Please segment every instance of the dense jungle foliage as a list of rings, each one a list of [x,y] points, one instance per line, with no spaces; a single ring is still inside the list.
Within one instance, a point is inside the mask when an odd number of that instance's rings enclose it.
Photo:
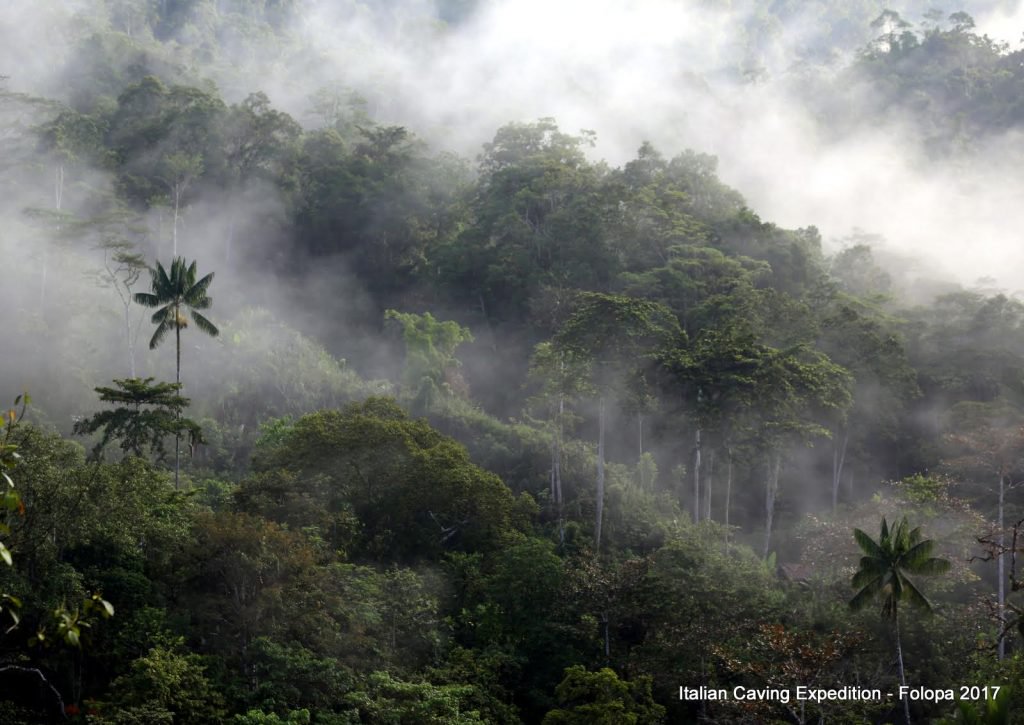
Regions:
[[[0,723],[338,723],[1003,722],[1024,704],[1023,579],[1016,570],[1024,474],[1024,301],[1003,291],[908,277],[865,231],[829,253],[817,228],[773,225],[719,178],[715,157],[693,150],[669,154],[645,142],[620,166],[594,159],[592,133],[567,131],[549,118],[498,127],[475,159],[436,149],[409,127],[380,121],[386,103],[338,86],[319,91],[306,118],[292,117],[231,69],[242,58],[303,57],[287,28],[300,3],[268,0],[107,1],[84,4],[65,43],[60,80],[26,93],[11,66],[0,89],[0,394],[14,402],[1,436]],[[869,2],[809,2],[824,24],[797,60],[828,70],[788,79],[836,138],[873,119],[901,118],[919,128],[920,159],[959,159],[1024,125],[1022,54],[975,32],[969,14],[901,15]],[[892,698],[813,701],[682,699],[679,688],[897,688],[901,683],[932,688],[1002,687],[996,702]],[[754,3],[742,58],[727,72],[741,83],[760,83],[796,3]],[[478,2],[447,0],[417,19],[430,34],[472,21]],[[390,28],[397,3],[352,4],[352,14]]]

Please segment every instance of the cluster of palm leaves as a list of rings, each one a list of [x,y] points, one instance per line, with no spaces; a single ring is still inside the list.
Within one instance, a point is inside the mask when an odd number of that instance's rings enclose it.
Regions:
[[[183,257],[174,257],[169,273],[159,261],[155,269],[151,269],[152,291],[136,293],[134,298],[137,303],[150,308],[158,308],[150,320],[157,325],[149,344],[150,349],[155,349],[172,329],[175,333],[176,343],[176,382],[180,390],[181,352],[181,331],[189,326],[189,322],[185,315],[186,310],[198,329],[211,336],[217,336],[220,330],[198,310],[207,310],[212,304],[212,300],[208,295],[208,289],[214,277],[212,272],[197,280],[197,265],[195,260],[189,265]],[[179,485],[180,451],[180,425],[175,430],[175,486]],[[175,416],[180,422],[180,408]]]
[[[890,528],[885,518],[882,519],[880,535],[877,542],[860,529],[854,529],[855,540],[865,555],[860,560],[859,568],[852,578],[852,587],[859,589],[849,604],[852,609],[859,610],[880,596],[882,616],[893,623],[899,673],[901,685],[906,686],[906,681],[899,625],[899,603],[905,601],[910,605],[931,612],[932,606],[908,575],[938,575],[950,570],[950,561],[932,556],[935,541],[923,538],[919,528],[910,529],[905,516],[900,523]],[[906,722],[910,723],[909,701],[904,696],[903,703]]]
[[[155,349],[173,328],[177,341],[176,382],[180,382],[180,330],[187,328],[189,323],[184,313],[186,309],[197,328],[211,336],[218,336],[219,329],[198,311],[210,308],[212,301],[207,293],[214,276],[212,272],[197,280],[197,266],[195,260],[189,265],[183,257],[176,257],[172,262],[170,273],[158,262],[155,269],[151,270],[152,282],[152,292],[135,293],[135,302],[150,308],[159,308],[150,320],[157,325],[149,344],[150,349]]]

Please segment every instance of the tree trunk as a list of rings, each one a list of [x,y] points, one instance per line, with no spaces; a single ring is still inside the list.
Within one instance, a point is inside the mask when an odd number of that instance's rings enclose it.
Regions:
[[[554,462],[553,472],[554,494],[558,512],[559,530],[559,542],[560,546],[564,545],[565,526],[564,523],[563,496],[561,475],[562,437],[563,433],[562,424],[564,413],[564,398],[560,395],[559,404],[558,417],[556,423],[556,453]]]
[[[893,606],[895,631],[895,635],[900,682],[903,687],[906,687],[906,683],[904,663],[902,651],[898,612],[898,603],[894,601]],[[902,699],[904,708],[905,719],[906,725],[910,725],[909,699],[905,695]]]
[[[40,293],[40,308],[44,309],[46,300],[48,276],[48,267],[49,255],[48,242],[44,241],[42,255]],[[64,168],[63,164],[58,164],[55,173],[54,195],[55,211],[60,212],[62,208],[62,204],[64,180]]]
[[[840,484],[841,477],[845,460],[849,436],[848,427],[844,425],[843,430],[841,444],[838,439],[834,439],[833,444],[833,467],[832,490],[832,511],[834,515],[837,509]]]
[[[606,666],[610,666],[610,637],[609,626],[610,624],[608,611],[604,610],[602,613],[603,634],[605,662]]]
[[[596,518],[595,527],[595,556],[599,555],[601,539],[603,514],[605,486],[605,463],[604,459],[605,435],[605,400],[602,394],[599,403],[599,434],[597,452]]]
[[[1005,492],[1005,477],[1000,471],[999,482],[998,517],[999,537],[998,541],[999,545],[997,556],[998,584],[998,617],[999,621],[998,660],[1002,661],[1005,657],[1005,608],[1005,560],[1004,555],[1005,545],[1004,514]]]
[[[714,456],[714,449],[710,448],[708,452],[705,477],[705,489],[703,501],[703,506],[704,512],[703,516],[704,520],[711,521],[711,502],[713,482]]]
[[[781,451],[774,450],[769,453],[767,463],[768,468],[766,480],[765,521],[765,529],[763,555],[766,559],[770,549],[770,544],[775,502],[778,489],[778,482],[781,464]]]
[[[644,453],[643,438],[643,414],[638,412],[637,416],[638,422],[638,446],[639,450],[638,463],[638,470],[640,489],[646,490],[645,471],[643,457]]]
[[[556,425],[556,443],[557,449],[554,464],[554,470],[555,498],[558,505],[560,514],[563,502],[563,497],[560,465],[562,453],[562,437],[563,435],[562,424],[564,413],[564,400],[560,395],[559,402],[559,410]]]
[[[178,233],[179,213],[181,189],[180,182],[176,182],[174,186],[174,210],[172,228],[172,260],[177,257],[178,247]]]
[[[729,528],[731,499],[731,492],[733,473],[733,462],[731,449],[727,446],[725,450],[727,458],[727,472],[725,497],[724,518],[726,552],[728,553],[730,532]]]
[[[130,308],[130,289],[129,292],[129,303],[125,305],[126,340],[128,348],[130,364],[130,372],[132,378],[136,378],[136,367],[134,347],[134,342],[131,333]]]
[[[181,353],[180,332],[181,328],[178,322],[179,311],[176,306],[174,311],[175,317],[176,341],[176,383],[180,384],[180,369]],[[179,491],[180,487],[179,475],[180,469],[180,431],[176,429],[175,442],[175,489]],[[180,421],[180,409],[175,416]]]
[[[699,524],[701,511],[700,504],[700,494],[701,452],[701,432],[698,426],[695,435],[694,462],[693,480],[694,482],[694,500],[693,504],[694,522]]]

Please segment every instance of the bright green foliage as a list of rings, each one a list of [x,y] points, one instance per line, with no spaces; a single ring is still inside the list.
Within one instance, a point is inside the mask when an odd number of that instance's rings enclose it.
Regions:
[[[903,602],[930,612],[931,605],[908,575],[937,575],[950,571],[949,561],[931,556],[935,545],[934,541],[922,539],[920,527],[910,530],[905,516],[896,526],[890,529],[885,518],[882,519],[880,536],[877,542],[858,528],[854,530],[855,540],[865,555],[861,558],[859,568],[852,580],[852,586],[859,590],[850,603],[851,608],[860,609],[876,599],[881,599],[883,617],[894,619],[898,616],[898,604]]]
[[[294,711],[307,708],[316,712],[327,712],[341,708],[342,697],[354,687],[352,669],[338,659],[320,656],[296,642],[283,643],[269,637],[261,636],[252,642],[247,665],[256,683],[248,682],[238,697],[252,707],[267,712],[279,712]]]
[[[100,707],[98,722],[125,725],[183,722],[212,725],[223,722],[223,700],[208,680],[200,656],[184,652],[180,641],[170,646],[158,646],[131,663],[129,672],[113,681],[111,702]]]
[[[601,370],[609,366],[618,366],[641,359],[662,347],[678,343],[683,335],[675,316],[664,305],[646,300],[615,295],[584,292],[578,296],[573,313],[553,339],[557,348],[592,359],[596,369]]]
[[[267,713],[257,710],[250,710],[244,714],[236,714],[231,722],[235,725],[310,725],[310,713],[307,709],[289,711],[283,718],[275,713]]]
[[[935,725],[1008,725],[1012,722],[1011,717],[1011,706],[1014,690],[1009,685],[1005,685],[1000,688],[997,696],[982,702],[973,702],[966,700],[959,701],[954,715],[937,720]]]
[[[92,451],[93,457],[99,458],[104,448],[113,440],[119,439],[121,449],[127,454],[142,456],[147,449],[160,462],[166,455],[164,441],[167,436],[187,434],[192,444],[203,442],[201,429],[197,423],[180,415],[189,404],[189,399],[180,395],[181,383],[153,383],[152,377],[144,379],[134,378],[114,381],[115,388],[95,388],[101,401],[117,404],[117,408],[100,412],[75,423],[74,430],[75,435],[89,435],[102,429],[103,435]]]
[[[462,685],[437,685],[427,682],[409,682],[394,678],[386,672],[375,672],[369,676],[364,688],[349,695],[345,701],[358,712],[358,721],[370,725],[390,725],[404,723],[415,723],[425,725],[471,725],[485,722],[477,711],[468,708],[464,703],[473,693],[473,687]]]
[[[386,310],[385,319],[397,322],[401,327],[406,350],[406,357],[403,375],[406,393],[413,401],[414,408],[421,412],[430,411],[442,395],[466,395],[465,385],[458,373],[459,362],[455,357],[455,350],[463,343],[472,342],[474,338],[468,329],[453,321],[438,321],[429,312],[419,315],[412,313],[401,313],[395,310]]]
[[[72,647],[81,648],[83,639],[96,623],[102,619],[108,619],[114,615],[114,607],[110,602],[105,600],[98,593],[83,599],[81,606],[73,610],[66,609],[64,605],[54,611],[54,618],[56,625],[55,631],[51,634],[45,625],[38,630],[29,640],[30,645],[48,645],[52,639],[63,642]]]
[[[16,425],[24,415],[31,398],[27,393],[16,397],[13,408],[5,413],[3,424],[4,435],[0,442],[0,492],[0,510],[4,518],[0,521],[0,535],[6,537],[12,532],[7,520],[13,512],[24,512],[24,506],[9,471],[13,470],[19,463],[21,456],[18,452],[18,445],[11,440]],[[6,592],[0,592],[0,614],[5,613],[12,621],[12,629],[18,625],[20,618],[17,611],[22,602],[15,596]],[[2,538],[0,541],[0,559],[8,566],[13,566],[13,558],[10,550]],[[16,409],[21,404],[20,414]]]
[[[764,314],[762,296],[756,285],[770,274],[770,268],[766,263],[745,257],[730,256],[715,248],[689,245],[675,245],[667,250],[665,263],[640,273],[624,275],[627,290],[630,294],[656,300],[666,305],[678,316],[684,329],[692,336],[703,330],[712,330],[723,325],[741,324],[753,327]]]
[[[544,725],[655,725],[664,722],[665,708],[654,701],[651,690],[651,678],[642,676],[631,681],[621,681],[615,671],[609,668],[603,668],[597,672],[588,672],[584,667],[577,665],[566,669],[564,679],[555,690],[560,706],[546,714],[543,721]]]

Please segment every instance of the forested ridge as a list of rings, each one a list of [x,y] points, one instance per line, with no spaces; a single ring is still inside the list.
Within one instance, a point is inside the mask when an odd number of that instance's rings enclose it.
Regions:
[[[456,109],[416,113],[417,93],[372,50],[374,41],[400,42],[414,64],[502,8],[501,2],[314,3],[263,0],[18,3],[0,25],[0,204],[0,395],[13,404],[0,431],[0,723],[318,723],[1009,722],[1024,702],[1020,544],[1024,471],[1024,308],[1011,264],[976,282],[945,278],[922,248],[913,254],[870,229],[785,228],[724,181],[716,155],[639,138],[624,161],[606,161],[598,132],[567,129],[554,117],[506,121],[468,152]],[[920,176],[960,173],[970,187],[998,147],[1007,166],[1020,159],[1022,52],[981,32],[961,8],[822,2],[701,5],[694,13],[732,13],[716,65],[674,76],[681,94],[778,93],[807,112],[822,149],[846,148],[869,125],[889,129]],[[802,702],[776,696],[737,699],[731,692],[853,687],[893,693],[901,684],[960,694],[962,685],[983,688],[961,702],[887,696]],[[332,56],[307,38],[327,16],[346,37]],[[1005,238],[962,240],[963,265],[1015,239],[1009,223]],[[682,698],[681,688],[726,689],[727,699]],[[345,81],[319,82],[329,61],[351,70]]]

